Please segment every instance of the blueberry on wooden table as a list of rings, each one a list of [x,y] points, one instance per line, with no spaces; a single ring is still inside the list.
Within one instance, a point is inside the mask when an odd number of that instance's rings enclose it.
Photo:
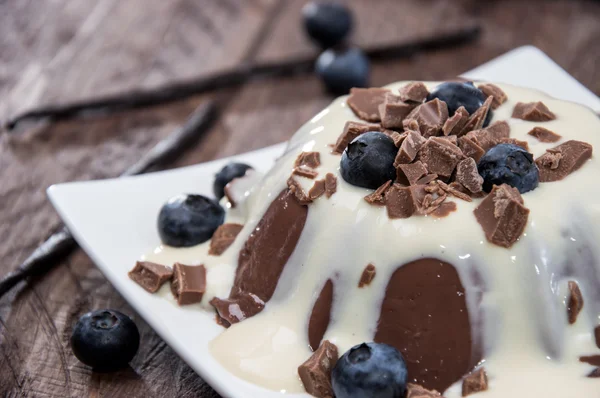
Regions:
[[[533,155],[517,145],[504,143],[494,146],[479,160],[478,167],[478,171],[484,180],[482,189],[486,192],[490,192],[494,185],[498,185],[507,184],[518,189],[521,194],[535,189],[539,183],[539,171],[533,159]]]
[[[90,312],[82,316],[74,326],[70,342],[73,353],[81,362],[99,371],[112,371],[120,369],[126,366],[136,354],[139,347],[140,337],[138,329],[134,322],[126,315],[118,311],[109,309]]]
[[[398,150],[393,141],[389,136],[380,132],[367,132],[354,139],[343,153],[340,164],[341,168],[341,174],[345,181],[355,186],[372,189],[376,189],[388,181],[396,179],[396,170],[393,164]]]
[[[233,162],[224,166],[215,176],[215,180],[213,184],[213,190],[215,197],[219,200],[225,196],[224,187],[235,178],[243,177],[249,169],[253,169],[252,166],[242,163],[233,163]]]
[[[305,30],[309,37],[320,46],[325,49],[336,45],[342,42],[348,35],[351,31],[353,26],[353,19],[351,11],[345,5],[331,1],[313,1],[304,6],[302,12],[303,22]]]
[[[332,372],[332,385],[336,398],[396,398],[405,397],[407,381],[407,369],[406,364],[400,352],[395,348],[386,344],[370,343],[363,343],[352,348],[343,355],[338,361]]]
[[[208,241],[212,236],[216,229],[224,222],[225,212],[216,200],[211,199],[201,195],[191,194],[183,194],[174,197],[164,204],[158,216],[158,231],[162,242],[167,245],[175,247],[186,247],[193,246]]]
[[[370,64],[368,58],[360,48],[353,47],[342,49],[330,49],[323,52],[318,58],[315,67],[316,74],[320,77],[327,90],[331,93],[337,95],[347,94],[352,87],[369,87]]]
[[[457,109],[463,105],[470,114],[472,114],[483,105],[486,99],[485,94],[480,90],[474,86],[472,82],[447,82],[439,85],[432,91],[431,91],[426,100],[430,101],[436,98],[446,103],[448,107],[449,116],[453,116]],[[492,116],[492,110],[489,110],[485,121],[483,127],[489,126]]]

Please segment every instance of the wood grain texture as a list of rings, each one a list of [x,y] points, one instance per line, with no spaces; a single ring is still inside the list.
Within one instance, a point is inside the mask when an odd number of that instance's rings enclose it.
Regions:
[[[124,91],[129,88],[147,87],[175,79],[186,78],[251,59],[273,60],[314,51],[302,35],[298,15],[304,1],[298,0],[140,0],[83,2],[79,0],[0,0],[0,120],[34,105]],[[0,301],[0,397],[215,397],[219,396],[178,357],[121,298],[82,251],[78,251],[48,275],[20,286]],[[530,1],[426,0],[355,0],[346,2],[357,12],[358,27],[352,40],[359,45],[415,37],[477,20],[485,25],[481,41],[459,49],[416,55],[409,60],[373,64],[372,85],[380,85],[402,79],[442,79],[451,77],[524,43],[538,46],[594,92],[600,95],[600,2],[587,0]],[[57,226],[58,218],[45,198],[45,187],[58,182],[116,176],[143,153],[182,122],[205,97],[198,97],[165,106],[83,121],[73,121],[37,127],[17,136],[0,135],[0,273],[13,269]],[[195,149],[172,165],[181,166],[247,151],[283,141],[331,100],[314,76],[253,82],[239,89],[213,93],[225,106],[221,120]],[[117,308],[133,316],[142,333],[142,344],[129,369],[113,374],[94,374],[73,357],[68,342],[72,325],[85,311],[107,307]]]

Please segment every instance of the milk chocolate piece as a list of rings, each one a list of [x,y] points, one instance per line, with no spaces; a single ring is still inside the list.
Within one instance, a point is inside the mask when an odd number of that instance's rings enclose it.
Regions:
[[[337,190],[337,178],[334,174],[330,173],[327,173],[325,177],[325,193],[327,198],[330,198]]]
[[[392,183],[391,179],[385,183],[378,188],[372,193],[364,197],[365,201],[366,201],[370,204],[374,205],[381,206],[385,205],[385,194],[388,189]]]
[[[598,348],[600,348],[600,326],[597,326],[594,330],[595,341]]]
[[[473,140],[469,137],[463,136],[464,137],[459,137],[458,141],[458,145],[461,150],[465,156],[473,158],[477,163],[483,155],[487,152]]]
[[[206,271],[203,265],[195,266],[190,266],[179,263],[175,263],[173,267],[173,278],[171,282],[171,290],[179,305],[187,305],[200,302],[206,289]]]
[[[429,390],[419,385],[411,383],[407,383],[407,393],[406,398],[443,398],[440,393],[435,390]]]
[[[528,121],[535,121],[540,122],[553,120],[556,118],[555,114],[550,111],[544,103],[537,101],[539,102],[534,102],[526,103],[518,102],[515,106],[511,117]]]
[[[403,102],[400,98],[388,92],[385,97],[385,102],[378,106],[382,127],[386,129],[399,128],[401,129],[403,126],[402,122],[406,117],[415,107],[415,105]]]
[[[506,143],[518,146],[524,149],[528,152],[529,152],[529,146],[527,142],[526,141],[522,141],[515,138],[502,138],[499,143]]]
[[[301,152],[297,158],[294,166],[297,168],[304,166],[311,168],[316,168],[320,166],[320,152]]]
[[[146,261],[138,261],[128,275],[131,279],[147,291],[154,294],[166,281],[170,280],[173,274],[172,269],[163,265]]]
[[[408,131],[407,135],[401,145],[397,155],[395,159],[394,164],[396,167],[401,164],[407,164],[412,162],[416,158],[417,154],[423,145],[427,140],[421,136],[421,134],[415,131]]]
[[[523,201],[520,194],[516,188],[511,187],[506,184],[499,186],[494,186],[491,191],[474,211],[477,220],[482,227],[488,242],[507,248],[511,247],[519,238],[523,232],[526,226],[530,210],[523,206]]]
[[[451,202],[447,201],[443,203],[433,211],[429,214],[434,217],[441,218],[448,216],[451,213],[457,210],[457,206],[455,202]]]
[[[334,395],[331,383],[331,373],[339,357],[337,347],[333,344],[326,340],[321,345],[317,351],[305,362],[298,368],[298,373],[307,393],[318,398],[333,398]]]
[[[418,123],[421,134],[426,138],[439,135],[445,122],[448,118],[448,108],[445,102],[439,100],[437,98],[416,107],[406,118],[408,120],[414,120]]]
[[[216,256],[220,255],[232,244],[243,227],[244,226],[239,224],[233,223],[227,223],[218,227],[214,233],[210,243],[210,246],[208,254]]]
[[[414,82],[408,84],[404,86],[399,89],[399,96],[402,101],[409,103],[422,103],[426,98],[429,93],[425,85],[421,82]]]
[[[414,185],[426,185],[435,180],[439,177],[438,176],[437,174],[429,174],[425,176],[416,181]]]
[[[385,102],[385,94],[390,92],[389,90],[380,88],[351,88],[347,103],[352,110],[356,116],[363,120],[371,122],[380,122],[381,120],[379,114],[379,105]]]
[[[287,181],[288,189],[294,196],[300,205],[306,205],[312,202],[312,200],[306,193],[303,189],[299,182],[292,176],[290,176]]]
[[[405,119],[403,122],[403,127],[405,131],[416,131],[420,133],[419,123],[414,119]]]
[[[426,194],[422,186],[416,186],[404,187],[398,184],[394,184],[385,192],[385,204],[387,209],[388,217],[392,219],[399,218],[408,218],[418,212],[420,205]]]
[[[579,169],[592,155],[592,146],[584,142],[573,140],[569,140],[551,149],[548,149],[546,153],[535,160],[536,164],[539,169],[539,182],[551,182],[561,180],[573,172]]]
[[[577,282],[573,281],[568,281],[569,296],[567,306],[568,320],[570,325],[576,323],[579,314],[583,308],[584,304],[584,301],[582,293]]]
[[[580,362],[582,362],[590,364],[590,365],[600,367],[600,355],[593,355],[591,356],[584,356],[580,357]]]
[[[471,192],[475,193],[483,191],[482,190],[483,179],[478,172],[477,165],[474,159],[469,157],[459,162],[457,166],[456,173],[456,181],[457,181]]]
[[[370,284],[375,277],[376,275],[376,269],[374,265],[372,264],[368,264],[364,269],[358,284],[358,287],[361,288]]]
[[[235,293],[235,298],[222,299],[215,297],[209,303],[216,309],[218,318],[217,322],[223,326],[228,327],[232,324],[240,322],[259,313],[264,307],[264,301],[254,294],[246,292],[239,291]]]
[[[460,189],[453,183],[449,185],[441,181],[437,181],[438,186],[444,191],[458,198],[468,202],[472,202],[471,195],[470,197],[469,191],[464,188],[463,187],[464,191]],[[462,184],[458,185],[462,186]]]
[[[462,130],[467,122],[469,118],[469,114],[465,107],[462,106],[458,108],[453,116],[447,119],[442,128],[443,134],[446,136],[454,136],[459,134]]]
[[[313,179],[317,177],[318,173],[317,171],[311,169],[304,166],[302,167],[295,167],[292,172],[293,175],[295,175],[306,178]]]
[[[481,358],[472,338],[472,329],[466,302],[466,293],[455,267],[450,264],[434,258],[425,258],[401,265],[394,272],[388,282],[374,339],[375,342],[389,344],[397,348],[402,354],[406,362],[411,381],[428,389],[444,391],[476,365]]]
[[[562,137],[552,131],[542,127],[537,126],[527,133],[527,134],[536,138],[541,142],[546,143],[553,143],[559,141]]]
[[[383,130],[384,134],[388,135],[394,142],[395,146],[399,148],[406,137],[408,133],[404,132],[400,133],[396,131],[390,130]]]
[[[482,367],[468,375],[463,379],[462,390],[462,396],[465,397],[479,392],[488,390],[488,380],[486,372],[484,368]]]
[[[338,138],[336,142],[333,146],[332,152],[338,154],[342,154],[347,147],[350,142],[360,135],[372,131],[381,131],[381,126],[374,124],[368,124],[357,122],[352,121],[348,121],[345,125],[342,134]]]
[[[417,180],[427,175],[428,171],[421,161],[418,161],[413,163],[407,164],[400,164],[397,169],[397,182],[406,185],[415,185]]]
[[[439,137],[430,137],[419,152],[419,158],[430,173],[438,174],[439,177],[444,178],[449,178],[452,174],[457,165],[464,157],[462,151],[456,146],[449,142],[449,141]]]
[[[326,187],[325,179],[321,179],[323,180],[319,180],[315,181],[308,194],[310,200],[314,200],[318,198],[324,194],[325,193]]]
[[[460,136],[465,134],[473,130],[477,130],[482,128],[488,113],[490,109],[493,98],[492,96],[488,96],[488,97],[481,107],[476,110],[468,119],[464,126],[458,135]]]
[[[509,138],[510,128],[507,122],[503,121],[498,121],[486,128],[471,131],[464,136],[471,140],[486,151],[499,144],[504,140]]]
[[[492,109],[497,109],[501,105],[507,100],[507,96],[503,90],[499,87],[493,84],[482,84],[477,87],[487,96],[492,96],[493,100],[491,105]]]
[[[317,350],[328,327],[330,321],[334,287],[331,278],[325,284],[320,293],[313,307],[309,321],[308,331],[309,343],[310,348],[314,351]]]
[[[441,136],[437,138],[444,139],[452,144],[456,146],[458,146],[458,138],[456,135],[453,135],[449,136]]]

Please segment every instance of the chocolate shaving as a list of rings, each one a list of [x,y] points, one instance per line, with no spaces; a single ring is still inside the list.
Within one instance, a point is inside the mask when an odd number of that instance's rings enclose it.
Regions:
[[[370,284],[375,277],[376,275],[376,269],[374,265],[372,264],[368,264],[364,269],[358,284],[358,287],[361,288]]]
[[[352,110],[356,116],[363,120],[371,122],[380,122],[381,120],[379,113],[379,105],[384,103],[386,94],[390,92],[388,89],[378,88],[351,88],[347,103]]]
[[[331,382],[331,373],[338,360],[338,350],[336,346],[326,339],[307,361],[298,367],[298,373],[307,393],[318,398],[333,398],[334,394]]]
[[[414,82],[408,84],[404,86],[399,89],[399,96],[402,101],[409,103],[421,103],[425,100],[429,93],[424,83],[420,82]]]
[[[171,289],[172,293],[179,305],[187,305],[200,302],[206,289],[206,271],[203,265],[195,266],[190,266],[179,263],[175,263],[173,267],[173,278],[171,282]]]
[[[487,96],[492,96],[493,100],[491,105],[492,109],[497,109],[501,105],[507,100],[507,96],[503,90],[499,87],[493,84],[482,84],[477,87]]]
[[[211,240],[208,254],[210,255],[217,256],[222,254],[232,244],[243,227],[244,226],[239,224],[233,223],[227,223],[218,227],[216,231],[215,231]]]
[[[382,127],[387,129],[398,128],[403,128],[403,121],[406,117],[415,107],[415,105],[406,103],[400,100],[400,98],[388,92],[385,97],[385,102],[378,106]]]
[[[462,106],[458,108],[453,116],[447,119],[442,128],[442,131],[445,136],[451,136],[458,135],[462,130],[467,122],[469,118],[469,114],[465,107]]]
[[[381,131],[381,126],[374,124],[368,124],[357,122],[352,121],[348,121],[345,125],[342,134],[338,138],[336,142],[333,146],[332,152],[338,154],[342,154],[347,147],[349,143],[353,141],[358,136],[367,132],[374,131]]]
[[[298,181],[292,176],[288,178],[287,183],[289,189],[299,203],[303,205],[306,205],[312,202],[310,198],[304,191],[302,187]]]
[[[319,180],[315,181],[313,185],[309,191],[308,195],[311,200],[314,200],[318,198],[324,194],[326,190],[326,186],[325,179],[321,179],[323,180]]]
[[[455,187],[438,180],[437,183],[440,188],[444,191],[460,199],[468,202],[472,202],[471,196],[467,193],[463,192]]]
[[[429,390],[419,385],[411,383],[407,383],[407,393],[406,398],[443,398],[440,393],[435,390]]]
[[[321,163],[320,160],[320,152],[303,152],[298,155],[294,165],[296,168],[300,168],[304,166],[308,168],[312,168],[313,169],[319,167]]]
[[[577,282],[573,281],[569,281],[568,284],[569,294],[567,306],[567,311],[569,324],[573,324],[576,323],[578,316],[583,308],[584,304],[583,296],[581,291]]]
[[[559,141],[562,137],[552,131],[542,127],[535,127],[527,134],[536,138],[541,142],[546,143],[553,143]]]
[[[366,201],[370,204],[374,205],[381,206],[385,204],[385,194],[388,189],[392,183],[391,179],[379,187],[372,193],[364,197],[365,201]]]
[[[483,179],[478,172],[477,164],[474,159],[469,157],[459,162],[457,166],[456,173],[456,181],[473,193],[481,192],[482,190]]]
[[[465,397],[478,392],[485,391],[488,389],[488,380],[486,372],[484,368],[482,367],[468,375],[463,379],[462,388],[462,396]]]
[[[171,268],[160,264],[146,261],[138,261],[128,275],[131,279],[147,291],[154,294],[163,284],[172,278],[173,272]]]
[[[298,176],[307,178],[312,179],[316,178],[318,176],[318,172],[314,170],[310,169],[306,167],[295,167],[292,172],[293,175],[297,175]]]
[[[426,138],[436,136],[441,132],[444,124],[448,118],[448,108],[445,102],[439,100],[436,98],[430,101],[416,107],[406,118],[406,120],[414,120],[418,123],[421,134]]]
[[[539,122],[548,121],[556,119],[555,114],[550,111],[544,103],[539,101],[535,102],[526,103],[518,102],[515,106],[511,117],[528,121],[534,121]]]
[[[485,154],[485,150],[480,146],[479,146],[477,142],[469,137],[463,136],[464,137],[459,137],[458,142],[459,147],[462,151],[465,156],[472,158],[477,162],[479,161],[481,157]]]
[[[561,180],[573,172],[579,169],[592,155],[592,146],[584,142],[574,140],[570,140],[549,150],[546,153],[535,160],[539,170],[539,182],[551,182]]]
[[[397,182],[406,185],[415,185],[416,181],[428,174],[428,171],[421,161],[418,161],[413,163],[407,164],[402,164],[398,166],[397,171]]]
[[[254,294],[242,291],[240,291],[235,294],[235,298],[220,299],[216,297],[211,300],[210,303],[216,310],[220,319],[218,323],[228,327],[232,324],[240,322],[261,312],[265,305],[264,301]]]
[[[439,137],[430,137],[427,141],[421,148],[419,152],[419,158],[430,173],[438,174],[439,177],[444,178],[449,178],[452,174],[457,165],[464,157],[462,151],[456,146],[452,144],[447,140]]]
[[[337,178],[334,174],[330,173],[327,173],[325,177],[325,193],[327,198],[330,198],[337,190]]]
[[[488,96],[488,97],[481,107],[476,110],[468,119],[464,126],[458,135],[461,136],[469,132],[469,131],[478,130],[482,128],[490,108],[493,100],[493,96]]]
[[[394,166],[396,167],[401,164],[407,164],[412,162],[416,157],[419,151],[426,141],[426,139],[421,136],[421,134],[415,131],[408,131],[407,135],[401,145],[394,162]]]

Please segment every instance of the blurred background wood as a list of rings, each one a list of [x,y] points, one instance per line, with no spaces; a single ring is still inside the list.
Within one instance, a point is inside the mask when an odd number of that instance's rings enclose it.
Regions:
[[[36,105],[63,102],[157,85],[173,79],[187,78],[249,60],[274,60],[316,51],[302,34],[299,17],[304,0],[99,0],[92,3],[78,0],[0,0],[0,121]],[[0,300],[0,396],[53,397],[218,397],[129,307],[82,251],[78,251],[44,278],[19,287]],[[373,64],[372,85],[380,85],[402,79],[447,79],[520,45],[535,44],[595,93],[600,95],[600,2],[589,0],[525,1],[433,0],[347,0],[359,23],[353,37],[356,44],[381,43],[417,37],[480,20],[485,28],[480,42],[457,49],[417,55],[408,60]],[[16,268],[52,231],[59,219],[45,198],[45,188],[53,183],[116,176],[180,124],[206,96],[202,96],[164,106],[94,119],[37,126],[15,136],[0,135],[0,274]],[[316,77],[302,77],[254,82],[236,90],[225,90],[212,94],[227,104],[220,120],[194,151],[177,161],[175,167],[232,155],[286,140],[301,125],[330,101]],[[142,335],[142,346],[130,369],[112,374],[94,374],[71,355],[68,341],[72,324],[83,312],[102,307],[114,307],[134,316]]]

